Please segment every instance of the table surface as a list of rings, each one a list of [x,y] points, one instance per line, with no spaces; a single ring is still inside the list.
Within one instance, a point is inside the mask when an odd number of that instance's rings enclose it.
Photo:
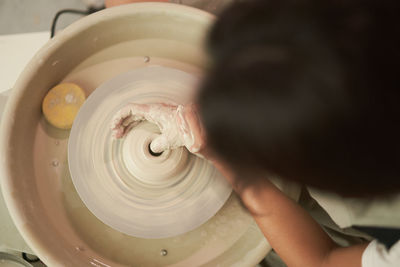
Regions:
[[[38,32],[36,33],[17,34],[9,35],[0,35],[0,70],[1,68],[0,77],[0,93],[12,88],[19,75],[32,57],[49,39],[49,32]]]
[[[20,34],[8,35],[0,35],[0,109],[0,120],[10,90],[14,85],[18,77],[35,53],[49,40],[49,32],[39,32],[35,33]],[[0,189],[0,251],[11,250],[23,251],[29,253],[33,253],[29,247],[25,242],[17,230],[9,214]]]

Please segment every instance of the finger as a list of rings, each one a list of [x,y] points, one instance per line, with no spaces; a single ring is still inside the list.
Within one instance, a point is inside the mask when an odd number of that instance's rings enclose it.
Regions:
[[[124,128],[116,128],[118,129],[113,129],[112,132],[112,137],[115,139],[119,139],[123,137],[124,135]]]
[[[126,120],[131,117],[135,120],[142,120],[145,113],[149,111],[148,105],[144,104],[138,104],[130,103],[121,108],[113,118],[111,128],[114,129],[118,129],[121,125],[126,126],[130,124],[130,120]]]
[[[121,125],[121,126],[115,129],[113,129],[113,137],[119,139],[117,138],[122,138],[126,136],[130,131],[133,128],[141,122],[142,121],[134,121],[133,119],[129,118],[128,118],[124,120],[124,121]]]
[[[203,135],[202,126],[200,119],[198,116],[197,110],[193,104],[187,105],[178,107],[178,112],[177,121],[179,128],[182,140],[183,140],[186,148],[192,153],[201,153],[205,145],[205,136]]]
[[[127,125],[122,129],[124,129],[123,132],[123,136],[126,136],[130,131],[130,130],[140,123],[142,121],[133,121],[129,124]]]
[[[112,124],[111,127],[112,129],[116,129],[120,127],[124,120],[132,115],[132,113],[131,109],[127,106],[126,106],[119,111],[118,111],[116,115],[115,114],[112,120]]]
[[[129,126],[130,125],[135,121],[133,117],[131,116],[129,116],[121,120],[120,126],[124,127],[124,128]]]

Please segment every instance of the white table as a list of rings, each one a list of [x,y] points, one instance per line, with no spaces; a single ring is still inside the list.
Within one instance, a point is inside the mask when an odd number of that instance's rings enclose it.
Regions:
[[[49,32],[36,32],[38,33],[33,33],[9,35],[0,35],[0,121],[7,98],[19,75],[32,57],[49,39]],[[25,242],[17,230],[10,216],[4,201],[3,196],[0,189],[0,251],[21,251],[29,253],[34,253]]]

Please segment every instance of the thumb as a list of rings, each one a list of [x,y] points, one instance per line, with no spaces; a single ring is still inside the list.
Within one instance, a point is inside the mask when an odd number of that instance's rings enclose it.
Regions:
[[[167,139],[164,135],[160,135],[152,141],[150,145],[150,148],[152,152],[157,153],[161,153],[164,151],[169,149],[170,147],[170,145]]]

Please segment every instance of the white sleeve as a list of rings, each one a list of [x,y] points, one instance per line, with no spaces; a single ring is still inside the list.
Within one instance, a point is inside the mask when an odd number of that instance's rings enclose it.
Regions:
[[[367,247],[363,253],[362,258],[362,267],[400,267],[400,240],[398,241],[388,250],[386,248],[383,244],[380,244],[377,240],[373,240]]]

